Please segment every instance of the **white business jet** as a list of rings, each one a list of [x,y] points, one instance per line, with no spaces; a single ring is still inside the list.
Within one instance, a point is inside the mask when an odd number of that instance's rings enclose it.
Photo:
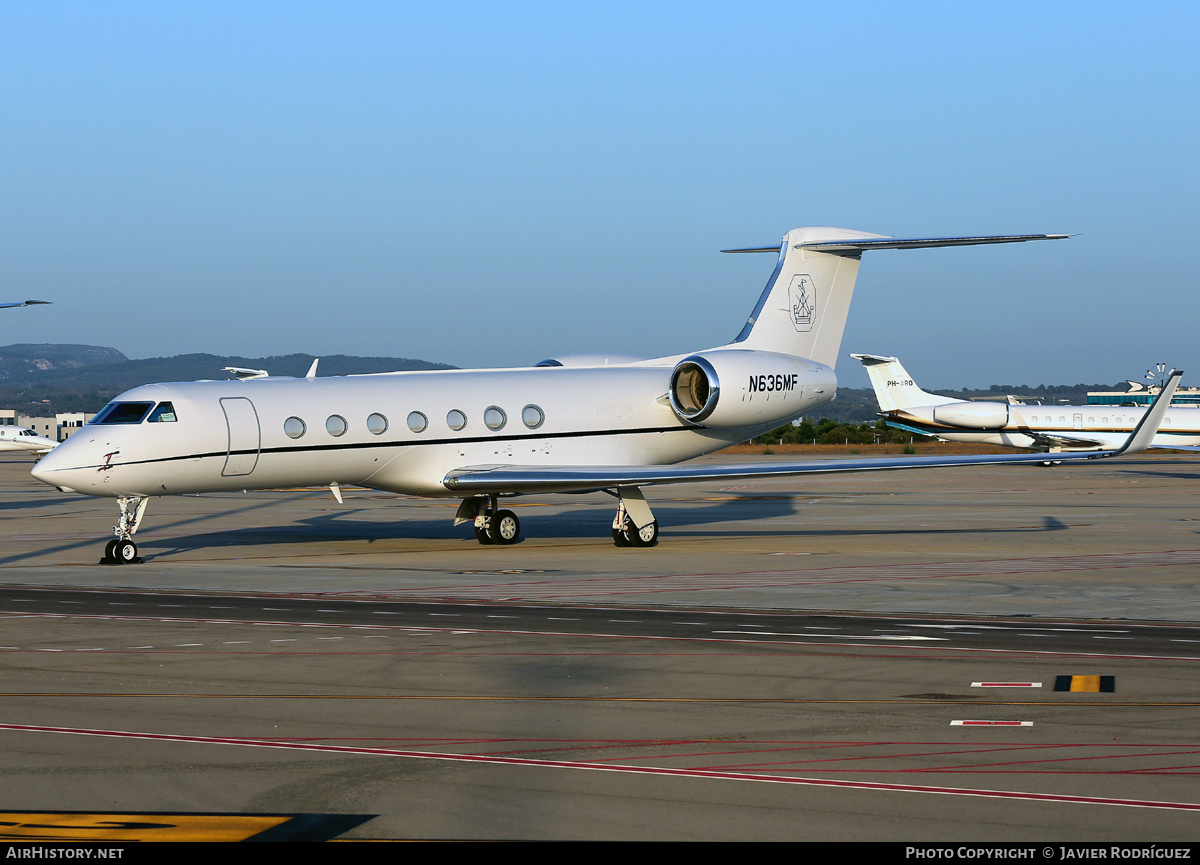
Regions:
[[[660,530],[641,489],[646,485],[817,473],[1036,461],[1035,455],[898,458],[735,465],[674,465],[760,434],[832,400],[836,389],[835,365],[862,252],[869,250],[953,246],[1062,238],[1065,234],[901,239],[840,228],[812,227],[790,230],[778,245],[727,252],[776,252],[776,267],[743,330],[731,343],[689,354],[645,360],[562,356],[528,368],[405,372],[317,378],[315,365],[304,378],[279,377],[238,369],[239,380],[145,385],[120,395],[33,469],[34,477],[64,490],[116,499],[121,512],[104,561],[139,562],[133,538],[151,497],[175,494],[328,485],[337,499],[345,483],[418,496],[463,498],[454,524],[471,522],[480,543],[512,544],[521,535],[517,516],[498,506],[502,495],[608,490],[618,500],[611,535],[618,546],[651,546]],[[1077,456],[1085,460],[1139,450],[1157,426],[1154,411],[1144,419],[1145,435],[1134,435],[1119,449]]]
[[[32,429],[16,426],[0,426],[0,452],[19,452],[35,454],[45,454],[59,445],[58,441],[39,435]]]
[[[0,427],[0,452],[22,452],[38,454],[44,454],[58,445],[56,441],[39,435],[32,429],[21,427]],[[0,303],[0,308],[15,308],[39,305],[48,305],[52,302],[37,300],[27,300],[22,302],[6,302]]]
[[[875,392],[881,416],[889,426],[948,441],[992,444],[1051,452],[1104,450],[1120,446],[1149,409],[1144,406],[1090,405],[1042,405],[1021,403],[1010,397],[1006,402],[988,400],[970,401],[929,393],[919,388],[897,358],[865,354],[850,354],[864,365]],[[1162,424],[1148,447],[1170,449],[1200,449],[1200,407],[1167,408]]]

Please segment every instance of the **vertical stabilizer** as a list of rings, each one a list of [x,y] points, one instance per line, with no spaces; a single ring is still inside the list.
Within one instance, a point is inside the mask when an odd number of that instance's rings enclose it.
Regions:
[[[881,412],[887,412],[919,406],[941,405],[961,401],[956,399],[925,392],[919,387],[896,358],[863,354],[851,354],[850,357],[859,360],[866,369],[876,396]]]
[[[776,267],[753,312],[735,342],[739,348],[776,352],[811,359],[834,368],[840,349],[840,345],[860,262],[861,251],[857,249],[835,252],[815,251],[808,246],[820,242],[865,240],[884,236],[849,229],[826,227],[809,227],[790,230],[783,238]]]

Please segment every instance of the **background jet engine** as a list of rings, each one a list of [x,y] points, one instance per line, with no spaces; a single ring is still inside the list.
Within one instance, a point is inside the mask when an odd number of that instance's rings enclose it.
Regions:
[[[830,367],[804,359],[775,353],[740,350],[713,350],[687,357],[676,365],[670,379],[669,399],[675,414],[687,423],[712,427],[742,427],[786,421],[801,415],[814,397],[823,402],[836,386],[836,379]]]
[[[982,402],[962,402],[936,406],[932,409],[934,422],[951,426],[967,427],[974,429],[993,429],[1005,427],[1009,421],[1009,406],[1005,403],[980,401]]]

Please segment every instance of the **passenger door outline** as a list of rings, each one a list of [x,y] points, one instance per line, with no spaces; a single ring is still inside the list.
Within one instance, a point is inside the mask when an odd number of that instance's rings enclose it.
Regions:
[[[254,405],[248,398],[240,397],[219,399],[227,424],[227,456],[222,472],[222,477],[236,477],[250,475],[256,466],[261,446],[261,430],[258,416]]]

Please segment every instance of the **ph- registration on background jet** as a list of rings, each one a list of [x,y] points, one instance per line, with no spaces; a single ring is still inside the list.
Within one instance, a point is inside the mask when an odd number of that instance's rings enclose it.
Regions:
[[[121,514],[104,554],[107,561],[139,562],[134,536],[151,497],[176,494],[329,485],[336,496],[344,483],[412,495],[463,498],[454,524],[471,522],[480,543],[512,544],[521,536],[517,515],[498,506],[501,497],[515,494],[607,490],[618,499],[611,535],[618,546],[651,546],[660,530],[641,488],[656,484],[836,472],[1040,461],[1039,455],[927,457],[694,466],[674,464],[746,440],[831,401],[837,388],[834,368],[863,251],[953,246],[1064,238],[1057,234],[900,239],[841,228],[811,227],[790,230],[778,245],[729,251],[777,253],[775,268],[747,322],[733,342],[691,354],[598,365],[595,357],[559,357],[528,368],[405,372],[318,378],[313,368],[305,379],[256,375],[237,380],[145,385],[122,394],[36,466],[34,476],[65,491],[116,498]],[[1142,449],[1150,440],[1173,391],[1177,376],[1121,448],[1062,457],[1090,460]]]
[[[866,367],[884,421],[891,427],[954,442],[984,443],[1053,452],[1099,450],[1120,446],[1149,409],[1144,406],[1092,405],[1043,405],[987,400],[962,400],[926,392],[918,386],[897,358],[865,354],[850,354]],[[1200,407],[1168,408],[1160,426],[1149,447],[1187,450],[1200,449]]]

